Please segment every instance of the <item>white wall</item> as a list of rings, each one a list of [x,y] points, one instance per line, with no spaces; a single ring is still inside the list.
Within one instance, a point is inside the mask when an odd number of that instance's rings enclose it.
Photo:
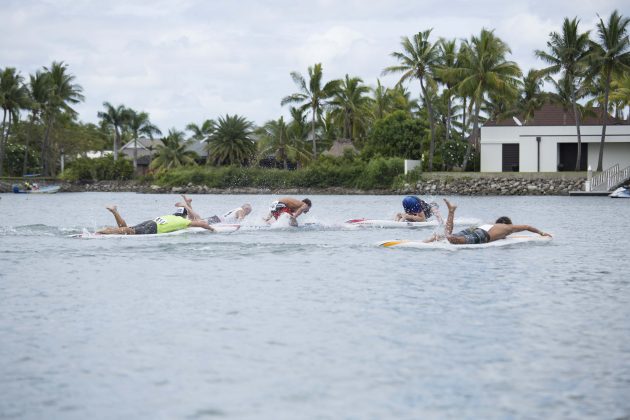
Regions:
[[[502,172],[502,144],[485,144],[481,143],[481,172]]]
[[[536,136],[541,137],[540,150],[540,172],[556,172],[558,160],[558,143],[577,142],[576,128],[571,126],[518,126],[514,127],[481,127],[481,172],[500,172],[502,168],[502,143],[518,143],[520,159],[519,168],[521,172],[536,172],[538,161]],[[626,125],[607,126],[607,133],[603,165],[605,169],[617,163],[623,168],[630,166],[630,126]],[[588,164],[595,169],[597,165],[597,155],[601,138],[601,126],[581,126],[582,142],[589,143],[588,150]]]
[[[630,143],[610,143],[606,142],[604,146],[603,169],[607,169],[615,164],[619,164],[619,169],[623,169],[630,166]],[[593,168],[591,169],[596,170],[598,161],[600,144],[598,143],[590,143],[588,147],[588,164]]]

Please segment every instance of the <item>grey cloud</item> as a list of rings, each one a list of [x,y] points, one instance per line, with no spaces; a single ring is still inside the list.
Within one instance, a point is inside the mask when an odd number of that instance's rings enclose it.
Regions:
[[[15,66],[26,75],[55,60],[65,60],[85,90],[86,102],[77,107],[83,121],[95,121],[104,100],[150,112],[154,121],[164,130],[172,127],[183,128],[187,123],[238,112],[259,124],[287,113],[279,104],[282,97],[296,90],[288,74],[293,70],[305,74],[307,66],[323,61],[325,78],[342,77],[346,73],[363,78],[366,83],[374,85],[377,78],[393,84],[396,76],[380,77],[381,69],[394,63],[388,55],[399,48],[400,38],[433,26],[435,38],[467,38],[484,27],[492,28],[512,46],[514,60],[525,70],[540,65],[533,56],[533,48],[543,48],[549,28],[559,28],[564,16],[580,15],[585,27],[594,25],[597,11],[606,17],[615,7],[628,16],[626,2],[607,0],[596,3],[584,0],[551,2],[539,0],[515,3],[491,0],[473,2],[352,0],[344,2],[330,0],[298,1],[281,0],[257,1],[115,0],[107,2],[62,0],[9,0],[3,3],[3,23],[0,27],[0,39],[6,40],[0,50],[0,67]]]

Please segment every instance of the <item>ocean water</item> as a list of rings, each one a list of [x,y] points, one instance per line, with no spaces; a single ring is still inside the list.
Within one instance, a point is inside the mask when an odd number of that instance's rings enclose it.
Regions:
[[[248,201],[255,207],[248,226],[232,234],[189,234],[161,237],[74,239],[67,235],[115,223],[103,206],[115,203],[130,225],[171,212],[179,196],[120,193],[59,193],[50,196],[0,194],[0,418],[39,419],[201,418],[262,419],[574,418],[627,418],[630,414],[630,285],[628,254],[630,242],[630,200],[583,197],[452,197],[460,217],[490,221],[507,214],[517,224],[531,224],[555,235],[551,243],[457,251],[378,248],[376,242],[391,239],[423,239],[434,230],[346,229],[341,222],[356,217],[391,218],[399,209],[402,196],[311,196],[314,208],[299,221],[316,224],[299,228],[263,229],[259,222],[274,196],[193,195],[193,206],[204,215],[219,214]]]

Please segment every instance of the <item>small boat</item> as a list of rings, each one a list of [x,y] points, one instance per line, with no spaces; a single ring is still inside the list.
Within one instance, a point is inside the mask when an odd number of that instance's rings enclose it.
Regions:
[[[17,185],[13,185],[13,192],[16,193],[40,194],[50,194],[58,192],[61,187],[57,185],[53,185],[40,187],[28,189],[24,188],[21,188]]]
[[[628,187],[619,187],[609,195],[609,197],[614,198],[630,198],[630,188]]]

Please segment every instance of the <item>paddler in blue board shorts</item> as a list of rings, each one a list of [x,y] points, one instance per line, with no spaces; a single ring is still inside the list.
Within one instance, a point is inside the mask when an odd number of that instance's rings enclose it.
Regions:
[[[430,217],[435,216],[441,223],[442,219],[438,211],[439,205],[434,202],[428,203],[415,196],[406,196],[402,202],[404,213],[397,213],[394,220],[396,221],[419,222],[426,222]]]
[[[465,229],[457,233],[453,234],[454,215],[457,207],[449,202],[448,200],[444,199],[449,211],[445,228],[445,232],[444,236],[435,234],[424,241],[425,243],[437,241],[445,238],[452,244],[458,245],[467,244],[483,244],[506,238],[510,234],[523,231],[529,231],[544,236],[552,237],[551,235],[529,225],[513,225],[511,219],[505,216],[501,217],[492,225],[489,224]]]
[[[167,215],[158,217],[152,220],[146,221],[132,227],[128,227],[125,221],[118,212],[116,206],[108,206],[107,208],[114,216],[118,226],[116,227],[107,227],[97,231],[98,234],[109,235],[115,234],[122,235],[130,235],[159,234],[172,232],[192,227],[200,227],[214,232],[214,229],[204,220],[190,220],[186,218],[188,213],[184,207],[179,207],[174,214]]]

